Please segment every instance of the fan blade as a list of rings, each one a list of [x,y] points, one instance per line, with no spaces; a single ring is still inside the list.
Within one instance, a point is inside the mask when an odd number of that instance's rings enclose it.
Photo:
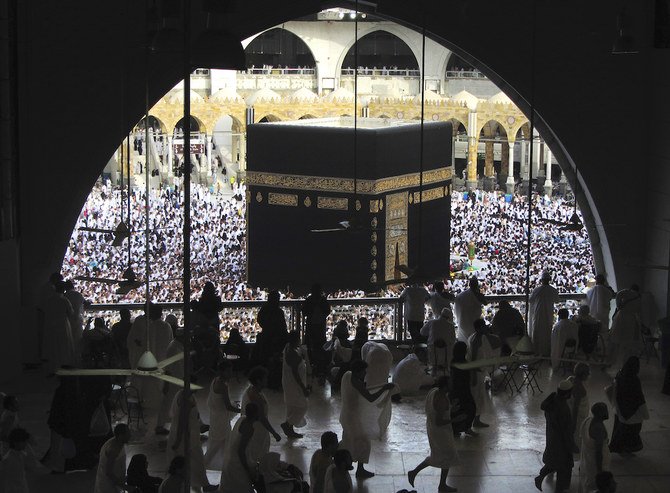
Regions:
[[[324,233],[339,232],[343,232],[348,230],[345,228],[333,228],[331,229],[313,229],[309,231],[312,233]]]
[[[115,230],[101,228],[85,227],[81,227],[77,230],[86,232],[101,233],[110,234],[114,233]]]
[[[157,366],[160,370],[161,369],[183,359],[184,356],[183,351],[172,356],[158,362]],[[195,351],[191,351],[191,356],[195,355],[196,353]]]
[[[75,280],[79,281],[94,282],[106,284],[115,284],[119,283],[119,280],[113,279],[104,278],[88,276],[75,276],[74,279]]]
[[[184,381],[181,379],[172,376],[159,373],[153,373],[149,376],[151,376],[169,383],[182,387],[184,386]],[[203,389],[203,387],[193,383],[192,382],[190,386],[192,390],[199,390]]]
[[[177,277],[175,278],[155,279],[150,280],[150,283],[157,283],[166,282],[177,281],[181,281],[182,279],[181,277]]]
[[[55,371],[56,375],[63,376],[115,376],[119,375],[124,376],[128,376],[133,374],[133,370],[129,369],[59,369]]]
[[[116,294],[121,295],[125,295],[134,290],[142,286],[144,284],[139,281],[119,281],[119,287],[116,291]]]

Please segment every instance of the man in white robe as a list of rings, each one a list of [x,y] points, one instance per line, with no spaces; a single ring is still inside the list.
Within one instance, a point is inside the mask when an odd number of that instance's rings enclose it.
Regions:
[[[469,282],[469,288],[455,297],[454,309],[457,323],[458,324],[457,337],[459,341],[467,342],[469,337],[474,333],[474,322],[481,317],[483,304],[486,302],[484,295],[480,292],[478,278],[472,277]]]
[[[342,430],[342,440],[339,448],[349,450],[353,459],[357,464],[356,478],[365,479],[375,475],[371,472],[366,470],[363,465],[369,462],[372,443],[372,438],[379,438],[378,410],[391,400],[388,391],[394,388],[394,384],[388,383],[370,393],[365,386],[367,365],[364,361],[357,360],[352,363],[351,370],[345,373],[342,380],[341,390],[342,400],[340,419]]]
[[[403,313],[407,328],[414,343],[422,342],[420,338],[419,332],[425,320],[425,304],[430,297],[429,292],[422,286],[418,282],[406,287],[401,293],[399,298],[403,303]]]
[[[554,316],[554,304],[559,301],[558,290],[550,285],[551,277],[547,271],[543,271],[541,279],[541,285],[534,289],[531,294],[529,299],[530,305],[528,330],[529,328],[529,335],[532,340],[535,353],[541,356],[549,356],[551,351],[551,331],[553,326]]]
[[[468,346],[468,361],[473,362],[482,359],[494,358],[500,356],[501,342],[499,338],[489,333],[489,328],[483,319],[479,319],[474,322],[475,332],[470,336],[467,342]],[[492,367],[482,367],[474,370],[473,384],[471,390],[473,398],[475,402],[476,410],[475,418],[473,422],[473,427],[488,427],[489,425],[481,421],[480,416],[487,411],[488,398],[485,381]]]
[[[615,298],[615,293],[613,289],[606,284],[604,275],[598,274],[596,277],[596,284],[586,292],[587,303],[590,309],[591,315],[601,323],[601,333],[607,333],[609,329],[609,320],[611,304],[611,300]]]
[[[428,354],[429,365],[442,368],[449,368],[454,345],[456,341],[456,333],[455,326],[453,322],[453,314],[450,308],[446,307],[442,309],[439,318],[428,321],[421,329],[421,335],[427,338]]]
[[[64,283],[61,281],[56,285],[54,294],[45,301],[45,314],[44,355],[48,361],[47,367],[52,372],[64,365],[75,365],[75,351],[70,322],[73,311],[71,304],[64,296]]]
[[[303,435],[295,431],[295,427],[303,427],[307,424],[305,418],[308,408],[308,401],[309,389],[307,385],[306,374],[306,362],[299,350],[300,337],[298,332],[290,332],[288,338],[288,342],[283,351],[282,374],[282,386],[284,397],[284,401],[286,408],[286,419],[280,426],[288,438],[302,438]]]
[[[165,382],[162,386],[162,393],[161,404],[158,412],[155,430],[155,434],[160,435],[166,435],[170,432],[164,427],[166,423],[171,421],[170,416],[170,412],[173,400],[179,389],[178,386]],[[182,359],[166,367],[164,370],[166,374],[182,379],[184,378],[184,360]],[[169,344],[166,353],[166,357],[170,357],[184,352],[184,348],[179,336],[176,336]]]
[[[68,280],[69,281],[65,281],[65,296],[71,304],[73,311],[70,321],[71,328],[76,354],[80,355],[82,349],[81,346],[81,342],[84,326],[84,309],[87,303],[82,294],[76,290],[72,282]]]
[[[624,289],[618,292],[615,298],[617,309],[612,320],[611,329],[609,335],[609,362],[617,368],[621,367],[628,357],[639,353],[642,347],[640,318],[641,308],[641,297],[638,285],[632,285],[630,289]]]
[[[94,493],[121,493],[124,489],[126,473],[126,457],[125,446],[128,442],[130,438],[130,431],[127,425],[123,424],[117,424],[114,429],[114,437],[108,440],[102,447],[99,454],[99,461],[96,476]]]
[[[551,363],[554,371],[558,370],[560,363],[560,359],[562,355],[566,342],[571,339],[575,341],[575,350],[578,343],[578,326],[576,323],[569,319],[569,313],[567,309],[560,309],[558,312],[558,320],[552,329],[551,340]]]
[[[432,385],[435,379],[426,372],[427,368],[425,364],[420,360],[419,355],[415,352],[409,354],[396,365],[393,375],[392,381],[399,389],[401,396],[410,396],[418,394],[422,388]]]
[[[444,283],[441,281],[436,281],[433,285],[433,290],[427,303],[432,313],[433,318],[435,319],[439,318],[441,313],[444,308],[452,309],[452,303],[455,299],[455,296],[444,289]]]

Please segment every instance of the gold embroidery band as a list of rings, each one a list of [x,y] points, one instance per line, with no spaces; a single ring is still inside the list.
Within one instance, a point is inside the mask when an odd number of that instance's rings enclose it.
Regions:
[[[431,188],[433,189],[424,190],[422,194],[423,196],[422,198],[423,202],[426,202],[438,199],[444,198],[445,194],[444,193],[444,187]],[[413,203],[417,204],[421,201],[420,192],[413,192]]]
[[[338,198],[317,196],[317,208],[321,209],[342,210],[348,210],[348,198]]]
[[[294,190],[307,190],[321,192],[354,193],[354,180],[349,178],[309,176],[247,171],[246,180],[247,185],[289,189]],[[419,186],[420,182],[419,172],[375,180],[366,180],[358,179],[356,185],[357,193],[373,195]],[[452,178],[451,166],[423,172],[423,184],[428,185],[449,180]]]
[[[290,194],[274,193],[270,192],[268,195],[268,204],[273,205],[289,206],[296,207],[298,204],[298,196],[294,194]]]

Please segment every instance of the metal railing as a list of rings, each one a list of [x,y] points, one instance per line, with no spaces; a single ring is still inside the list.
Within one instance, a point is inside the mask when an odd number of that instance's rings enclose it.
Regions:
[[[310,75],[312,76],[316,74],[316,68],[301,67],[295,68],[285,67],[281,68],[277,67],[251,67],[253,68],[248,68],[244,71],[240,71],[241,74],[268,75]]]
[[[352,331],[358,318],[365,317],[370,321],[371,340],[393,340],[397,342],[403,341],[408,337],[403,322],[403,305],[398,297],[376,298],[332,298],[328,300],[332,310],[327,320],[328,338],[336,323],[342,319],[346,320]],[[222,342],[227,339],[231,329],[237,328],[244,339],[249,342],[254,342],[260,329],[256,323],[257,312],[266,301],[258,300],[248,301],[223,301],[224,308],[220,313]],[[90,317],[101,316],[111,322],[118,320],[118,313],[121,308],[129,309],[133,317],[143,313],[144,303],[115,303],[113,304],[92,304],[86,308]],[[285,312],[288,328],[302,332],[304,327],[301,311],[302,299],[280,300],[280,306]],[[487,303],[484,307],[483,316],[490,323],[495,312],[496,304],[503,300],[508,301],[523,314],[524,312],[525,295],[492,295],[486,297]],[[586,298],[583,293],[559,294],[560,301],[556,308],[566,308],[574,310],[578,307],[579,301]],[[174,314],[181,325],[183,321],[182,313],[183,304],[179,302],[156,303],[163,308],[165,316]],[[433,316],[427,309],[426,317]]]
[[[387,68],[386,67],[380,68],[375,67],[371,68],[365,67],[360,67],[358,70],[358,76],[375,76],[388,77],[392,76],[413,77],[420,77],[420,70],[416,69],[409,69]],[[346,76],[354,76],[356,71],[354,68],[341,68],[341,75]]]
[[[446,72],[446,78],[471,79],[488,79],[484,74],[477,70],[452,70]]]

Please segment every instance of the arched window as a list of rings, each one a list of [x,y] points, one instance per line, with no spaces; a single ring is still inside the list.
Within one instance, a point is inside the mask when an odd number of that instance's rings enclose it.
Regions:
[[[385,31],[375,31],[364,36],[358,40],[358,66],[370,68],[393,68],[397,67],[400,70],[418,70],[418,63],[410,47],[401,39],[397,36]],[[353,69],[355,65],[355,46],[351,46],[344,59],[342,69]]]
[[[287,67],[292,68],[296,67],[311,68],[316,68],[316,63],[313,54],[305,42],[293,33],[284,29],[279,28],[275,28],[267,31],[256,37],[245,49],[247,69],[254,67],[257,68],[267,65],[275,67]]]

